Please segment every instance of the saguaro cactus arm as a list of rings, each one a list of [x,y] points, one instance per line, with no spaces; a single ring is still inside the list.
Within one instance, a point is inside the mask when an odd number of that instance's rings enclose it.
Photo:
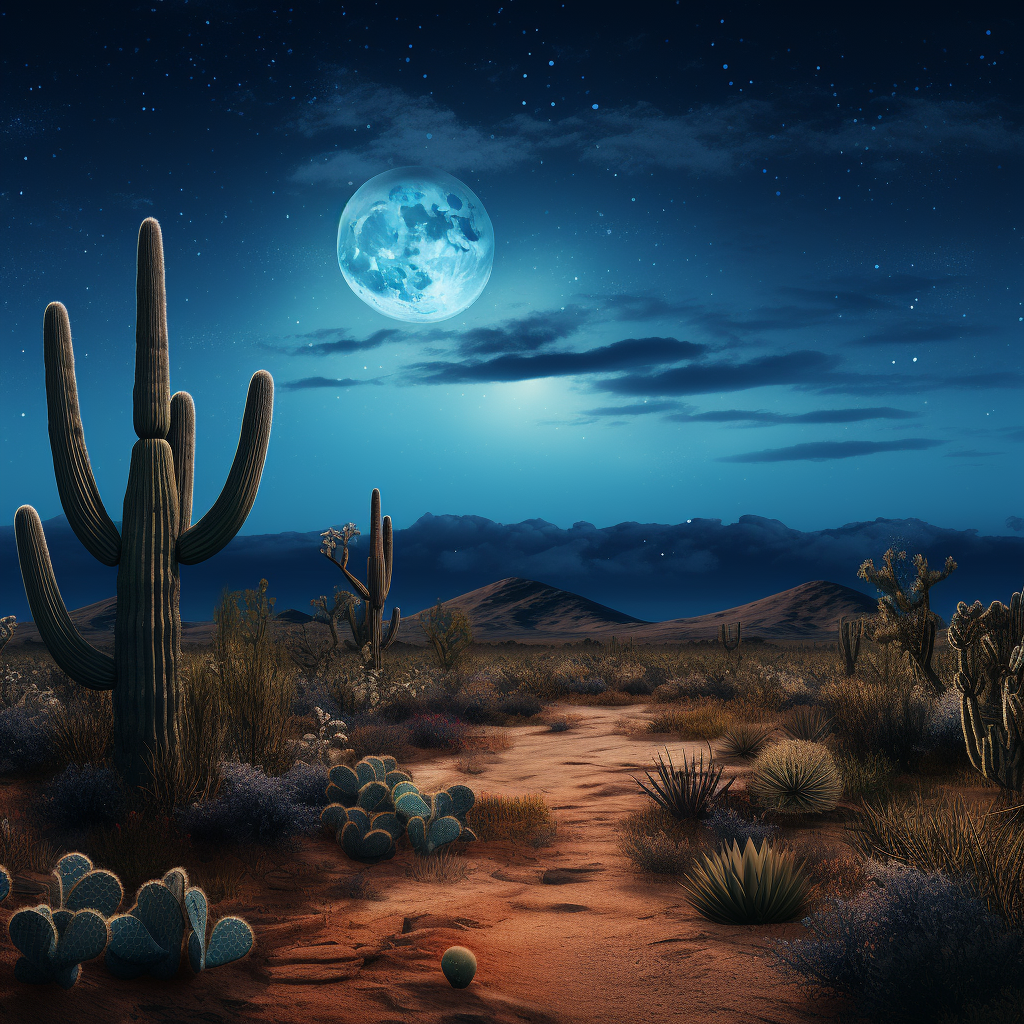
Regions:
[[[49,436],[57,486],[62,506],[73,530],[90,554],[106,565],[117,565],[120,555],[120,536],[104,507],[91,469],[79,408],[70,325],[67,310],[61,302],[51,302],[44,312],[44,354]]]
[[[400,609],[396,606],[393,610],[392,615],[387,633],[382,643],[381,648],[382,651],[388,649],[393,643],[397,637],[401,619]]]
[[[213,556],[231,540],[243,524],[255,500],[269,442],[273,404],[273,379],[267,371],[259,370],[251,377],[238,445],[226,483],[210,511],[197,523],[179,536],[177,544],[177,561],[183,564],[196,564]]]
[[[167,440],[172,450],[179,505],[179,535],[189,529],[191,522],[194,470],[195,440],[195,408],[192,398],[187,392],[181,391],[174,394],[171,399],[170,416],[170,428],[167,436]]]
[[[45,644],[60,668],[78,683],[91,689],[113,689],[116,682],[115,662],[112,657],[95,649],[83,639],[71,621],[57,586],[41,522],[34,508],[25,504],[17,510],[15,518],[16,538],[21,571],[33,619]]]

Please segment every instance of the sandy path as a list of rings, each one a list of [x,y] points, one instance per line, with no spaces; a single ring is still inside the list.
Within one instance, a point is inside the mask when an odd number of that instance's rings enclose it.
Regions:
[[[301,858],[268,875],[252,906],[219,905],[218,914],[242,911],[256,928],[259,948],[246,963],[208,972],[190,981],[187,966],[174,982],[117,982],[97,964],[86,965],[83,981],[70,993],[15,990],[0,994],[0,1021],[201,1021],[364,1021],[370,1024],[513,1024],[630,1024],[636,1022],[788,1023],[833,1020],[839,1004],[808,999],[781,978],[765,959],[763,937],[799,935],[801,926],[726,927],[703,920],[686,903],[678,884],[642,879],[616,847],[615,822],[648,800],[628,776],[650,766],[665,737],[632,738],[613,732],[618,719],[643,716],[644,707],[572,707],[581,722],[564,734],[534,724],[512,729],[516,746],[493,756],[481,775],[463,775],[451,756],[413,766],[417,783],[427,791],[461,781],[479,793],[542,794],[556,813],[559,832],[550,846],[515,851],[503,844],[477,843],[467,848],[468,879],[446,887],[419,882],[405,874],[414,856],[407,848],[391,861],[362,870],[387,897],[379,903],[341,896],[341,882],[361,870],[326,839],[308,844]],[[438,968],[441,952],[454,944],[469,946],[478,958],[479,971],[468,990],[452,990]],[[8,943],[0,960],[0,985],[14,985]],[[671,742],[672,755],[698,745]]]

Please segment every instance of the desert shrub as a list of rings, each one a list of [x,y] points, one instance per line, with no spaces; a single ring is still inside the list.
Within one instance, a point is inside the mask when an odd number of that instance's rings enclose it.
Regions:
[[[461,721],[448,715],[438,714],[416,715],[406,723],[409,739],[414,746],[431,749],[445,749],[457,752],[462,750],[466,744],[466,725]]]
[[[827,899],[852,897],[864,887],[866,877],[864,861],[845,844],[833,845],[811,835],[793,850],[803,863],[804,873],[809,882],[808,901],[820,904]]]
[[[170,817],[158,814],[146,814],[134,810],[128,812],[123,821],[97,828],[90,832],[83,846],[97,867],[113,871],[119,876],[128,899],[146,881],[163,876],[170,867],[182,863],[184,856],[191,852],[188,841],[179,833]]]
[[[1020,976],[1022,947],[1020,935],[1007,930],[1005,923],[988,912],[969,888],[938,873],[925,873],[899,864],[871,869],[878,883],[850,901],[837,900],[804,921],[809,937],[803,940],[775,942],[773,952],[781,967],[812,988],[823,988],[857,999],[859,1011],[870,1020],[895,1024],[923,1024],[974,1002],[997,998],[1008,980]]]
[[[654,874],[673,876],[679,876],[691,867],[696,856],[709,848],[710,834],[694,822],[681,822],[658,805],[649,805],[626,816],[618,825],[618,847],[637,869]]]
[[[707,740],[719,738],[733,720],[731,714],[716,704],[705,703],[689,708],[681,709],[675,708],[668,710],[657,712],[649,722],[648,731],[652,733],[673,733],[683,740]]]
[[[773,745],[761,753],[754,762],[747,789],[762,805],[776,811],[791,813],[820,813],[834,808],[842,795],[842,781],[830,751],[820,744],[797,740],[788,740]]]
[[[514,658],[501,663],[496,670],[498,687],[501,692],[506,693],[516,689],[523,688],[535,694],[541,694],[544,690],[544,675],[534,663],[523,658]]]
[[[480,793],[466,816],[466,822],[481,841],[496,840],[517,843],[536,843],[538,839],[544,840],[555,832],[555,822],[551,811],[542,796],[536,795],[510,797]]]
[[[439,599],[433,607],[421,614],[420,621],[421,628],[433,650],[439,667],[447,672],[455,668],[462,659],[474,640],[469,617],[462,609],[445,607]]]
[[[624,692],[634,696],[651,695],[659,684],[645,675],[634,678],[630,678],[625,680],[620,687]]]
[[[882,753],[870,752],[861,759],[841,751],[835,755],[836,764],[843,781],[843,794],[846,799],[853,800],[884,797],[891,791],[898,773],[898,766]]]
[[[326,793],[328,782],[328,769],[326,765],[298,762],[281,777],[281,781],[288,787],[290,797],[295,804],[305,807],[315,807],[322,808],[328,804]]]
[[[565,694],[593,696],[603,694],[609,689],[607,683],[598,676],[592,675],[587,677],[573,680],[568,680],[560,685],[560,692]]]
[[[196,804],[176,812],[176,818],[181,828],[195,840],[209,843],[226,842],[236,844],[276,845],[315,829],[320,824],[317,809],[294,803],[292,787],[281,777],[270,776],[251,764],[233,762],[223,765],[224,788],[216,800]]]
[[[936,755],[939,763],[954,764],[969,763],[961,718],[961,701],[959,692],[952,686],[939,697],[933,703],[924,731],[924,745]]]
[[[703,917],[719,923],[736,925],[781,923],[795,919],[803,905],[807,890],[807,883],[800,866],[790,851],[776,849],[765,839],[759,845],[749,837],[742,849],[737,841],[701,858],[679,884],[685,889],[688,901]]]
[[[468,876],[468,868],[465,856],[447,847],[442,847],[430,855],[415,858],[409,871],[412,878],[421,882],[440,885],[452,885],[465,880]]]
[[[724,766],[717,764],[711,754],[706,764],[701,751],[699,763],[696,755],[692,755],[688,762],[684,753],[681,767],[675,766],[666,747],[667,762],[659,755],[656,761],[657,781],[649,772],[645,772],[649,785],[633,778],[644,792],[676,819],[703,818],[709,813],[716,799],[729,790],[735,780],[731,779],[719,789]]]
[[[112,730],[112,695],[110,691],[97,691],[81,688],[73,700],[53,702],[48,712],[45,726],[51,750],[50,764],[56,768],[71,765],[102,765],[112,754],[113,741]]]
[[[412,751],[409,730],[406,723],[378,722],[371,722],[353,727],[349,729],[349,747],[354,750],[356,760],[373,755],[390,754],[400,762],[406,759]]]
[[[118,775],[112,769],[88,765],[69,765],[44,788],[40,796],[39,811],[43,822],[62,829],[77,829],[112,824],[122,818],[126,808],[126,798]]]
[[[704,820],[705,826],[716,836],[717,840],[728,846],[737,841],[742,849],[748,839],[753,839],[758,846],[763,840],[774,839],[779,830],[777,825],[765,821],[763,814],[753,818],[744,817],[731,807],[719,806],[713,808]]]
[[[697,676],[690,676],[685,682],[685,689],[689,692],[684,692],[681,696],[704,697],[719,701],[731,701],[739,695],[741,689],[739,680],[733,671],[709,669]]]
[[[384,893],[361,873],[356,873],[343,881],[340,893],[345,897],[350,899],[370,901],[382,901],[387,898]],[[423,858],[417,858],[418,862]]]
[[[879,752],[898,763],[908,763],[915,748],[923,743],[931,707],[928,697],[920,688],[896,682],[890,686],[865,682],[853,678],[830,684],[822,689],[822,697],[833,724],[833,731],[837,745],[854,756],[863,757],[871,752]]]
[[[754,756],[760,752],[774,730],[772,726],[756,723],[737,722],[731,725],[726,729],[721,738],[720,751],[725,755],[747,758]]]
[[[4,816],[0,818],[0,863],[13,874],[28,870],[47,874],[58,860],[56,848],[47,840],[39,836],[25,820],[12,814],[5,809]]]
[[[821,742],[828,736],[831,730],[831,722],[829,718],[821,708],[809,705],[801,705],[793,708],[788,712],[783,721],[783,728],[786,734],[792,739],[813,742]]]
[[[42,767],[50,756],[49,737],[46,728],[46,714],[30,706],[19,705],[12,707],[0,709],[0,774],[30,772]]]
[[[525,688],[521,688],[503,695],[499,702],[499,710],[503,715],[527,718],[531,718],[543,711],[543,704],[532,692]]]
[[[499,695],[493,683],[485,679],[470,680],[455,694],[449,698],[449,707],[452,713],[472,724],[483,724],[493,720],[499,709]]]
[[[1024,930],[1024,817],[1018,812],[980,811],[970,807],[960,796],[944,797],[929,804],[918,794],[911,799],[896,800],[886,804],[865,804],[857,820],[849,826],[851,845],[865,856],[904,863],[920,871],[940,871],[951,877],[965,878],[990,911],[998,914],[1012,927]]]

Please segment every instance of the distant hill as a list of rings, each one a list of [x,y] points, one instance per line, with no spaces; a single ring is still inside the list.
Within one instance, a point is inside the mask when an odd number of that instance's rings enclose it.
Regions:
[[[743,605],[697,617],[651,623],[637,619],[573,593],[535,581],[511,577],[456,597],[445,604],[459,608],[469,615],[477,642],[557,643],[630,638],[641,643],[671,643],[716,639],[720,624],[743,623],[743,637],[785,641],[818,641],[835,639],[839,618],[874,614],[876,603],[858,591],[827,581],[813,581]],[[111,651],[117,600],[110,598],[73,611],[69,615],[84,639],[99,649]],[[182,647],[210,644],[214,634],[213,622],[182,622]],[[273,617],[276,635],[287,636],[312,619],[307,613],[288,608]],[[10,647],[43,648],[42,641],[33,623],[19,623]],[[399,641],[422,646],[426,641],[418,624],[425,610],[403,619]]]

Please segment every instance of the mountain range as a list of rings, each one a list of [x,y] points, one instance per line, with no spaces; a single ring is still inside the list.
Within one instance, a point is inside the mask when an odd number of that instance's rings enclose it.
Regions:
[[[932,568],[940,568],[950,554],[959,568],[931,591],[932,608],[948,621],[959,600],[1008,601],[1024,580],[1024,536],[979,536],[977,531],[944,529],[917,519],[878,519],[820,531],[797,531],[776,520],[746,514],[728,525],[717,519],[694,519],[674,525],[629,522],[603,528],[579,521],[567,530],[539,519],[504,525],[481,517],[427,514],[394,534],[394,570],[389,601],[410,612],[511,579],[534,580],[618,610],[632,622],[653,623],[697,617],[748,605],[815,580],[829,580],[875,600],[875,588],[856,576],[860,564],[870,557],[878,566],[887,547],[908,551],[907,569],[914,554],[924,553]],[[221,552],[202,564],[181,567],[181,612],[184,620],[209,621],[221,590],[255,588],[264,577],[278,609],[309,610],[311,598],[349,588],[342,574],[320,554],[320,532],[236,536]],[[91,605],[115,594],[117,568],[100,565],[82,546],[63,515],[43,523],[60,591],[68,609]],[[19,569],[13,526],[0,527],[0,613],[30,618]],[[369,530],[352,542],[350,564],[360,577],[364,574]]]

